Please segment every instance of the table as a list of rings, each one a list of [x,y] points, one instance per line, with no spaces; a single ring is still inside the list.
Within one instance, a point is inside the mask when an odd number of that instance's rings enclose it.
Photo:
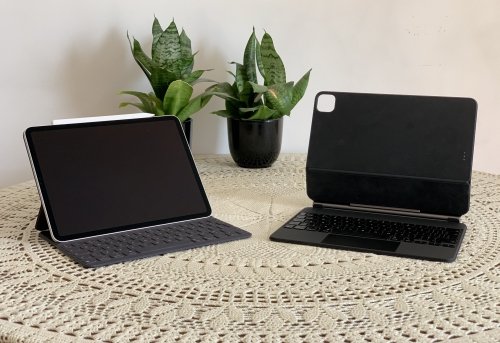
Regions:
[[[228,156],[202,156],[197,158],[197,164],[216,217],[253,232],[251,239],[191,250],[93,270],[82,268],[38,237],[34,227],[39,201],[33,180],[0,190],[0,341],[15,342],[155,342],[259,342],[338,342],[393,342],[398,341],[425,342],[429,341],[494,342],[500,339],[500,238],[500,176],[474,171],[470,212],[463,219],[468,228],[458,259],[453,263],[440,263],[272,242],[268,238],[271,233],[300,209],[311,204],[305,193],[305,155],[283,154],[271,169],[239,169]]]

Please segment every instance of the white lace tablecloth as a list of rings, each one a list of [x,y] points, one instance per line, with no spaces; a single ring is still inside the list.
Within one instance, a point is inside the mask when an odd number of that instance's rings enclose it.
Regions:
[[[440,263],[272,242],[268,238],[271,233],[300,209],[311,204],[305,193],[305,155],[282,155],[271,169],[239,169],[228,156],[197,157],[197,164],[213,208],[214,216],[250,231],[254,236],[250,239],[176,253],[98,269],[84,269],[40,239],[33,227],[39,206],[39,200],[33,181],[0,190],[0,341],[15,342],[289,342],[431,342],[456,340],[466,342],[500,342],[500,238],[500,176],[474,172],[470,212],[463,219],[468,229],[456,263]]]

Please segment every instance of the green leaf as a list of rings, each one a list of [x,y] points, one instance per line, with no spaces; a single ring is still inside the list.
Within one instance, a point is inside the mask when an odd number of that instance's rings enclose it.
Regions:
[[[146,55],[142,49],[142,48],[139,42],[134,38],[133,41],[133,45],[130,41],[130,38],[127,32],[127,37],[129,41],[131,48],[132,53],[135,60],[140,67],[143,71],[148,79],[149,81],[151,76],[151,71],[156,65],[149,56]]]
[[[237,101],[230,99],[226,99],[225,102],[225,107],[227,111],[231,114],[231,118],[232,117],[240,118],[241,116],[240,111],[239,113],[238,108],[241,104],[241,103],[238,99]]]
[[[256,38],[256,63],[258,67],[260,73],[264,79],[265,81],[266,75],[264,68],[264,67],[261,56],[261,50],[259,41]]]
[[[252,87],[253,91],[253,92],[258,93],[264,93],[268,91],[268,87],[264,86],[251,82],[250,83]]]
[[[294,85],[292,93],[291,110],[301,99],[305,93],[308,83],[311,70],[311,69]]]
[[[266,120],[271,119],[279,112],[264,105],[262,105],[253,116],[252,116],[247,119],[256,120]]]
[[[276,51],[274,47],[273,41],[271,37],[267,32],[263,36],[260,49],[262,63],[265,74],[265,80],[264,84],[268,86],[270,85],[284,83],[286,82],[286,75],[284,65],[280,57]]]
[[[219,83],[211,86],[206,89],[205,93],[214,95],[224,99],[231,99],[237,101],[239,101],[233,87],[228,83],[226,82],[222,82],[224,83]]]
[[[152,27],[152,31],[153,39],[152,48],[154,48],[160,37],[163,32],[163,30],[159,22],[156,17],[154,17],[154,21]]]
[[[256,48],[256,44],[255,29],[254,29],[249,39],[245,48],[244,55],[244,60],[243,64],[246,72],[247,80],[251,82],[257,83],[256,64],[255,58]]]
[[[206,70],[197,70],[189,74],[186,78],[182,79],[186,82],[191,84],[200,78],[205,71]]]
[[[245,84],[248,80],[244,66],[238,63],[234,62],[232,63],[235,64],[236,68],[235,82],[238,90],[238,93],[242,93],[244,89]]]
[[[171,83],[166,92],[163,101],[163,110],[166,114],[175,115],[181,111],[188,103],[191,96],[193,92],[192,86],[185,82],[181,80],[176,80]]]
[[[139,103],[123,102],[119,104],[119,108],[121,108],[131,105],[129,106],[133,106],[137,108],[143,112],[148,113],[150,113],[144,105]]]
[[[160,67],[169,69],[173,72],[181,72],[178,70],[173,69],[173,64],[177,61],[182,58],[180,40],[177,28],[174,21],[172,21],[165,31],[161,34],[156,44],[153,48],[152,53],[152,60]]]
[[[165,69],[157,68],[156,67],[152,70],[150,82],[155,94],[159,99],[163,99],[166,91],[171,82],[175,81],[177,78],[175,74]]]
[[[239,103],[240,101],[239,99],[232,97],[225,93],[211,92],[207,92],[207,96],[208,95],[216,96],[222,99],[231,101],[235,103]]]
[[[123,107],[129,105],[135,106],[144,112],[151,113],[158,115],[163,115],[164,113],[162,109],[162,105],[160,100],[156,98],[156,96],[152,93],[147,94],[142,92],[132,91],[123,91],[119,93],[122,94],[131,95],[137,97],[141,101],[142,105],[139,106],[139,104],[126,102],[120,104],[120,107]]]
[[[241,92],[239,96],[240,100],[244,102],[247,105],[245,106],[250,106],[253,104],[254,100],[255,97],[253,91],[252,86],[247,80],[244,84],[244,87],[242,92]]]
[[[212,112],[214,114],[219,115],[219,116],[228,118],[232,117],[231,113],[227,110],[220,110]]]
[[[207,95],[203,93],[189,101],[189,103],[182,109],[180,113],[177,114],[178,119],[182,122],[183,122],[188,119],[191,115],[197,112],[203,108],[209,101],[212,96],[211,95]]]
[[[179,63],[180,77],[184,79],[185,78],[190,75],[193,71],[194,63],[194,55],[191,56],[191,57],[179,60]]]
[[[192,85],[193,85],[203,82],[207,82],[216,83],[218,82],[212,79],[204,78],[200,78],[190,83]]]
[[[282,115],[288,115],[290,112],[292,107],[293,87],[293,82],[289,82],[285,84],[277,84],[270,86],[268,92],[265,93],[265,97],[266,103],[269,107],[278,111]]]
[[[239,111],[242,113],[254,112],[258,110],[261,106],[254,106],[256,107],[246,108],[239,108]]]
[[[192,57],[191,41],[183,29],[182,31],[179,38],[181,49],[181,56],[183,59],[187,59]]]

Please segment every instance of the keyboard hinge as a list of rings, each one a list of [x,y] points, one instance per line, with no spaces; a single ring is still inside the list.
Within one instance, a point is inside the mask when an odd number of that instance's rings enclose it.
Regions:
[[[392,208],[376,206],[369,206],[356,204],[346,205],[331,204],[325,203],[320,203],[314,202],[313,205],[314,208],[330,208],[335,209],[356,211],[377,213],[380,214],[387,214],[398,215],[430,219],[445,220],[451,222],[459,222],[459,217],[454,217],[442,215],[423,213],[416,210],[408,209]]]

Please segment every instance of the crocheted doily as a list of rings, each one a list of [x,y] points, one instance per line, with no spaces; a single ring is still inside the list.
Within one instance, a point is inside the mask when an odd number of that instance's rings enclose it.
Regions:
[[[96,341],[103,342],[258,342],[345,342],[444,341],[450,340],[495,342],[500,338],[500,270],[499,266],[500,176],[474,172],[470,212],[462,218],[468,228],[458,259],[453,263],[441,263],[273,242],[269,241],[269,235],[300,209],[312,205],[305,193],[305,155],[282,155],[271,169],[239,169],[228,156],[208,156],[197,158],[197,164],[216,217],[253,232],[251,239],[202,248],[96,269],[84,269],[38,237],[33,225],[40,204],[34,182],[26,182],[0,191],[0,341],[45,342],[49,341],[72,342]]]

